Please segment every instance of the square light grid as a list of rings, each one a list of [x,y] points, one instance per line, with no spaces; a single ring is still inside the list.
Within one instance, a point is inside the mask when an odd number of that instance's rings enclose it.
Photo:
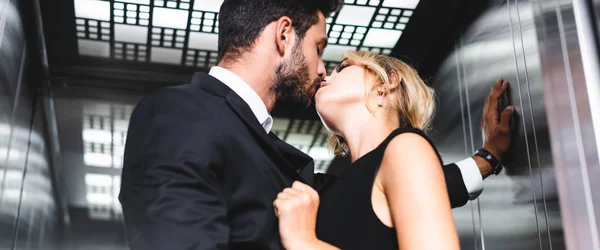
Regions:
[[[332,26],[329,32],[328,37],[328,43],[338,45],[345,45],[360,46],[366,35],[367,29],[366,27],[355,26],[351,25],[343,25],[337,24]]]
[[[218,54],[216,51],[198,50],[188,49],[185,59],[185,64],[186,66],[202,68],[208,68],[217,65],[217,60]]]
[[[181,9],[186,10],[190,9],[191,5],[190,4],[190,0],[154,0],[154,6],[159,7],[164,7],[176,9]],[[197,1],[201,1],[203,0],[199,0]]]
[[[129,119],[133,106],[129,105],[105,104],[87,104],[84,106],[82,135],[84,146],[84,162],[86,166],[118,169],[122,168],[122,163],[126,136]]]
[[[315,172],[325,173],[334,157],[327,147],[328,139],[327,131],[320,121],[296,120],[276,119],[272,130],[275,134],[289,144],[306,153],[314,159],[315,165]]]
[[[218,33],[218,12],[200,11],[193,11],[189,26],[191,31],[195,31],[213,33]]]
[[[217,50],[218,12],[223,0],[89,0],[74,0],[80,55],[107,57],[119,60],[143,62],[175,64],[206,69],[216,64],[214,54]],[[329,70],[333,69],[345,51],[352,50],[364,50],[382,54],[390,54],[400,38],[420,0],[346,0],[344,8],[339,12],[333,14],[326,19],[329,46],[325,49],[323,58]],[[129,50],[128,45],[134,46]]]
[[[367,6],[378,6],[380,5],[382,1],[380,0],[345,0],[345,2],[347,5],[352,4],[350,5]]]
[[[150,15],[150,6],[132,3],[127,3],[115,1],[113,5],[113,19],[114,23],[125,23],[135,25],[141,25],[145,26],[149,25]]]
[[[120,191],[120,176],[118,175],[99,174],[93,173],[85,173],[86,199],[88,206],[88,211],[90,219],[103,220],[123,220],[122,209],[118,200],[118,195]]]
[[[78,18],[76,21],[77,37],[80,39],[84,39],[106,41],[110,41],[111,35],[110,22],[87,19],[82,18]]]
[[[88,103],[83,106],[83,129],[82,133],[84,148],[84,160],[86,172],[85,176],[86,192],[86,200],[88,204],[88,210],[90,218],[102,220],[122,220],[122,212],[118,197],[120,189],[120,177],[123,159],[124,148],[129,120],[134,105],[128,105],[101,103]],[[96,168],[105,168],[101,172]]]
[[[392,29],[403,30],[406,26],[413,12],[412,10],[407,10],[392,8],[379,8],[378,12],[372,25],[372,27],[379,28]]]
[[[182,48],[184,47],[186,32],[185,30],[179,30],[167,28],[152,28],[151,44],[154,46],[168,47],[173,48]]]
[[[147,47],[144,45],[128,43],[124,43],[116,42],[113,49],[114,58],[123,60],[144,62],[147,61]]]

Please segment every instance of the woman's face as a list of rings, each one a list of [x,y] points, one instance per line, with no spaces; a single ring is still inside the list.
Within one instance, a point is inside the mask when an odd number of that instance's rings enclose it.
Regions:
[[[342,112],[346,109],[360,105],[366,109],[365,104],[365,83],[370,81],[371,75],[366,72],[365,67],[354,65],[352,61],[345,59],[341,63],[327,79],[323,82],[315,95],[315,100],[316,108],[323,122],[331,131],[337,131],[337,127],[334,121],[340,121],[340,115],[347,115],[347,112]]]

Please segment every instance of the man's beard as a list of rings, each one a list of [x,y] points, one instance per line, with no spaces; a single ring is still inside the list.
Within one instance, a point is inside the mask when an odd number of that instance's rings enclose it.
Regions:
[[[312,88],[306,88],[306,84],[310,81],[309,70],[306,60],[301,50],[301,43],[297,43],[299,44],[293,48],[291,58],[283,62],[278,65],[272,78],[272,83],[270,93],[275,95],[276,100],[285,100],[304,105],[307,107],[312,103]],[[321,81],[320,77],[317,77],[311,85],[316,87]]]

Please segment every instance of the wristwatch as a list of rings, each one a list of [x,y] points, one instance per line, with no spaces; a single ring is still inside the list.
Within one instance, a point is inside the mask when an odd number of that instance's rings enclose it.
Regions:
[[[499,160],[488,151],[482,148],[480,149],[479,149],[475,152],[475,156],[479,156],[485,159],[492,167],[494,175],[498,175],[501,171],[502,170],[502,166]]]

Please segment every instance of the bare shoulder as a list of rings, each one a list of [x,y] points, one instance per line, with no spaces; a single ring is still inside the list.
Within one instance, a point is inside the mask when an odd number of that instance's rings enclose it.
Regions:
[[[403,169],[409,168],[411,169],[422,166],[439,166],[440,164],[436,151],[426,138],[419,134],[415,133],[403,133],[393,138],[388,145],[385,151],[381,167],[382,171],[389,172],[404,171]]]

